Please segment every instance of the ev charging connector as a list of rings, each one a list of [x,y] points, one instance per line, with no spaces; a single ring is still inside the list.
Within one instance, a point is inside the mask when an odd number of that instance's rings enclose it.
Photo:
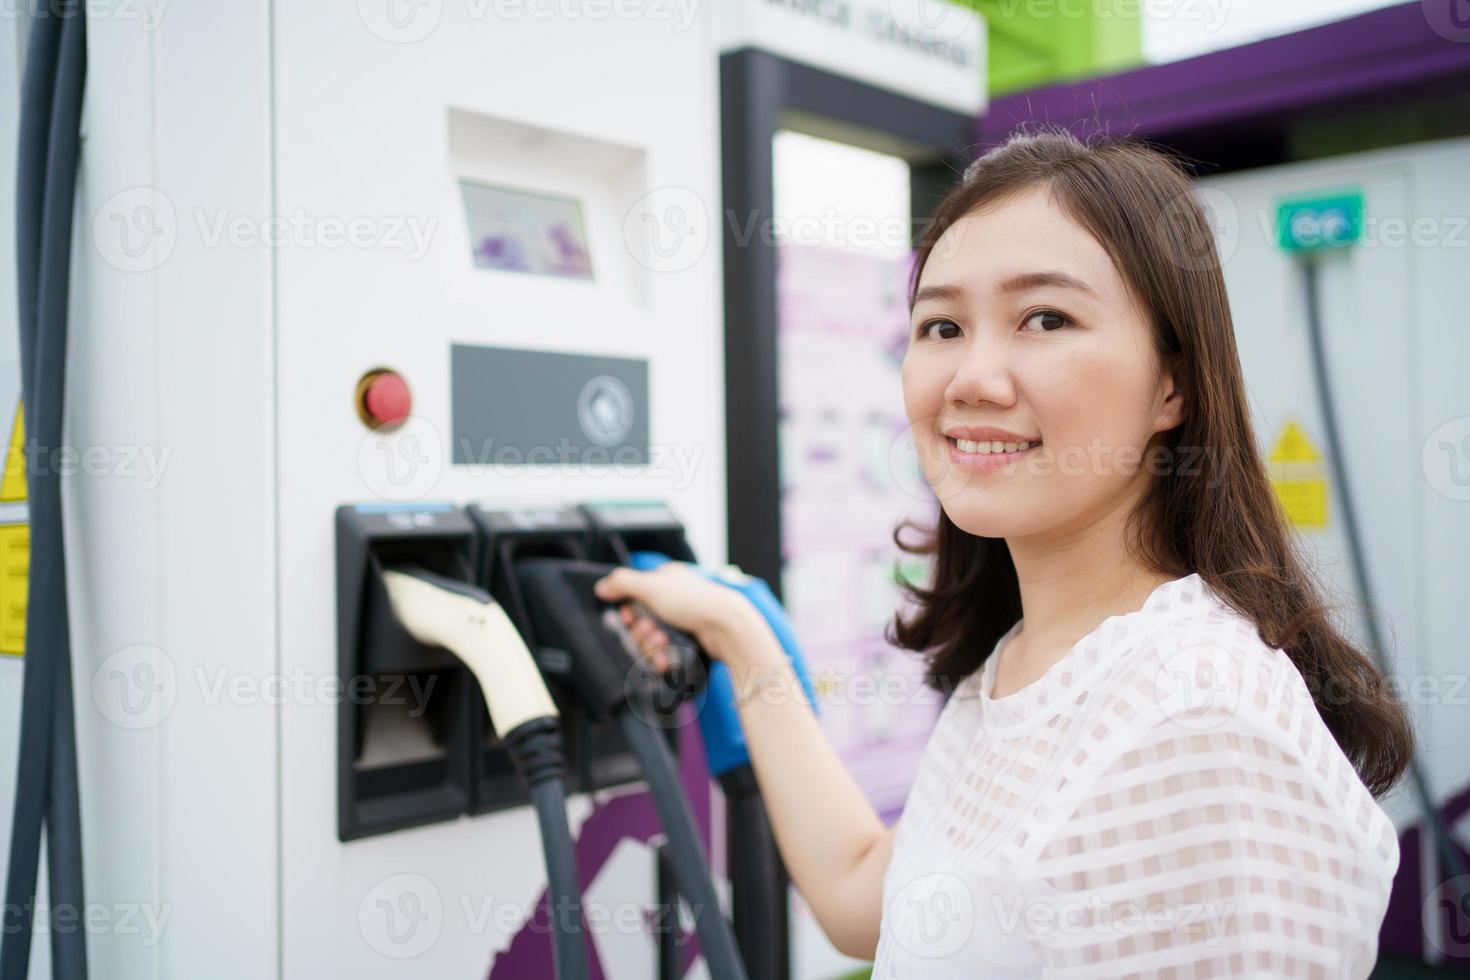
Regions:
[[[698,691],[694,705],[711,775],[718,779],[727,805],[727,862],[731,878],[732,914],[736,939],[751,974],[780,980],[789,974],[789,928],[787,918],[787,887],[789,879],[778,850],[754,772],[739,715],[733,680],[724,662],[709,663],[707,684]],[[812,682],[788,615],[765,581],[748,575],[733,565],[717,571],[693,565],[704,576],[741,594],[761,615],[780,644],[814,714],[818,711]],[[626,564],[637,570],[651,571],[675,559],[656,551],[629,551]]]
[[[596,718],[614,718],[637,758],[669,843],[678,889],[695,912],[696,930],[711,978],[715,980],[745,980],[747,974],[730,925],[724,918],[694,821],[678,781],[675,764],[662,728],[655,724],[677,707],[679,691],[669,692],[657,672],[642,667],[625,641],[626,634],[614,604],[597,598],[593,585],[616,567],[605,563],[554,558],[528,558],[515,565],[520,590],[529,608],[539,644],[565,652],[571,660],[570,678],[585,711]],[[682,646],[695,650],[692,641],[682,639]],[[682,638],[682,634],[665,626],[672,637]]]
[[[500,605],[485,590],[417,567],[385,568],[382,577],[395,617],[418,642],[451,651],[468,666],[480,684],[492,721],[530,790],[540,825],[554,919],[553,957],[558,980],[584,980],[589,975],[583,934],[579,882],[566,808],[559,715],[530,651]]]
[[[387,568],[382,575],[395,616],[418,642],[452,651],[471,669],[480,685],[497,732],[510,743],[522,729],[545,730],[550,720],[552,732],[557,730],[558,711],[527,647],[503,610],[488,593],[469,584],[417,568]]]

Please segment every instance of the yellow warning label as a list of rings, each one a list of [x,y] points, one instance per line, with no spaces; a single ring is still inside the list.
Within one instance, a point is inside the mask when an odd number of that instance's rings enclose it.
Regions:
[[[1288,519],[1297,527],[1303,529],[1319,529],[1327,526],[1329,488],[1327,471],[1323,455],[1302,427],[1294,420],[1288,420],[1273,442],[1266,463],[1272,487]]]
[[[0,654],[23,655],[25,646],[26,612],[28,595],[29,527],[25,524],[0,525]]]
[[[1318,528],[1327,526],[1327,480],[1280,480],[1272,479],[1272,486],[1289,519],[1297,526]]]
[[[27,497],[27,476],[24,444],[23,405],[18,401],[10,437],[5,456],[3,476],[0,476],[0,502],[10,502],[25,501]]]
[[[1292,420],[1286,423],[1274,443],[1268,458],[1272,463],[1321,463],[1324,458],[1299,424]]]

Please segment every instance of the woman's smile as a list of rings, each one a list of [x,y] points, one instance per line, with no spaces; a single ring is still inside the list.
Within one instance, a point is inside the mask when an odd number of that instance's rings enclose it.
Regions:
[[[1001,469],[1017,462],[1024,456],[1040,448],[1041,442],[1002,443],[993,441],[977,442],[945,436],[949,457],[956,466],[970,472],[984,473]]]

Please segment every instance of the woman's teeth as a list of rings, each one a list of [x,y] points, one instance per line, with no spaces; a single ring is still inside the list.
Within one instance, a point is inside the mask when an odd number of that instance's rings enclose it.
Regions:
[[[975,441],[953,438],[953,442],[962,452],[984,454],[1023,451],[1040,442],[1028,442]]]

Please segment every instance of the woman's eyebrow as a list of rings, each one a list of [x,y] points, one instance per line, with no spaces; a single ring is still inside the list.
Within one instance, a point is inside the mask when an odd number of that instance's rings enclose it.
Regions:
[[[1100,300],[1097,292],[1084,281],[1068,273],[1057,270],[1039,270],[1012,275],[999,283],[998,290],[1003,293],[1017,293],[1044,287],[1070,288]],[[954,284],[942,283],[925,286],[919,289],[914,298],[914,307],[927,300],[956,300],[964,296],[965,288]]]
[[[1014,275],[1003,281],[998,288],[1001,292],[1012,293],[1043,287],[1053,287],[1070,289],[1082,292],[1096,299],[1099,295],[1086,282],[1068,273],[1057,270],[1042,270]]]
[[[963,295],[964,291],[961,287],[949,284],[935,284],[921,287],[915,295],[912,306],[916,307],[925,301],[936,300],[954,300],[959,298]]]

